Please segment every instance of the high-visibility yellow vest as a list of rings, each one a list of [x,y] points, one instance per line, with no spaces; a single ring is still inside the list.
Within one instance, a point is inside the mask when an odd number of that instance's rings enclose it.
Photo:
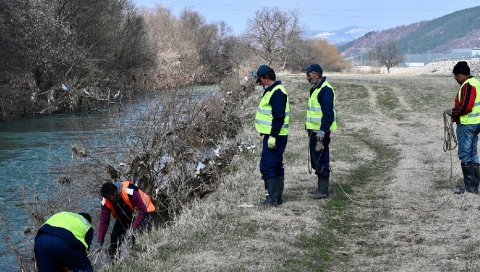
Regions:
[[[335,107],[336,96],[333,87],[326,81],[318,88],[316,88],[310,97],[308,103],[306,122],[306,129],[316,131],[320,130],[323,114],[320,103],[318,101],[318,96],[324,87],[328,87],[332,89],[334,102],[333,102],[334,120],[330,127],[330,131],[332,132],[337,130],[336,114]]]
[[[472,77],[472,78],[467,79],[461,86],[458,92],[457,96],[459,101],[461,101],[461,91],[464,85],[468,83],[474,87],[476,88],[477,93],[474,106],[471,112],[465,115],[460,116],[460,123],[463,124],[480,124],[480,81],[477,79]]]
[[[65,229],[71,232],[77,240],[78,240],[84,245],[86,250],[88,249],[88,245],[85,240],[85,236],[91,227],[91,224],[81,215],[76,213],[68,212],[61,212],[56,214],[51,217],[44,223],[53,227],[57,227]]]
[[[258,107],[256,115],[256,122],[255,126],[257,132],[268,135],[271,134],[273,117],[272,112],[272,108],[270,104],[270,100],[273,94],[278,90],[282,92],[287,96],[287,100],[285,108],[285,116],[284,123],[278,135],[284,136],[288,135],[290,110],[289,101],[288,95],[285,89],[282,85],[277,85],[271,90],[265,93]]]

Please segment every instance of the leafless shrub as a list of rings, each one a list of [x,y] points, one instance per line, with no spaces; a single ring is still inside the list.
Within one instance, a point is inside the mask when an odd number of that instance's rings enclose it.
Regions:
[[[252,81],[245,82],[233,77],[222,82],[220,89],[214,90],[191,89],[189,90],[165,91],[154,98],[155,102],[151,102],[145,111],[135,112],[130,116],[121,118],[130,120],[127,125],[123,121],[112,126],[110,134],[115,137],[105,138],[107,148],[99,152],[85,142],[72,146],[72,151],[79,157],[85,158],[90,161],[81,167],[91,167],[92,163],[102,171],[95,176],[86,180],[90,188],[99,188],[101,182],[108,180],[107,176],[115,177],[120,175],[123,180],[133,180],[146,192],[152,196],[158,209],[158,213],[165,219],[173,217],[190,201],[195,198],[201,198],[215,190],[219,178],[237,151],[237,145],[232,140],[240,127],[238,113],[241,102],[253,89]],[[92,171],[81,171],[86,174]]]

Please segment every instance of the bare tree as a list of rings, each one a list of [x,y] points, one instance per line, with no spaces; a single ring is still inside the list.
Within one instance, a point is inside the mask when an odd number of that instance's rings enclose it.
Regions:
[[[395,66],[399,64],[404,61],[404,57],[399,51],[397,45],[393,42],[386,42],[388,43],[383,43],[376,46],[369,54],[370,59],[378,62],[382,66],[386,66],[388,74],[391,67]]]
[[[252,47],[258,56],[264,60],[270,65],[276,62],[281,62],[284,69],[296,45],[301,39],[301,35],[302,29],[299,22],[299,16],[298,11],[292,11],[286,12],[282,11],[277,8],[264,8],[257,11],[254,18],[249,20],[245,37]]]

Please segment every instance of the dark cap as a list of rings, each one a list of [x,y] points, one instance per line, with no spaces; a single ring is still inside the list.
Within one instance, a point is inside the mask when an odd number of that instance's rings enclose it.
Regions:
[[[84,217],[90,224],[92,223],[92,219],[89,213],[79,212],[81,213],[77,213],[80,215]]]
[[[461,74],[466,75],[470,75],[470,69],[466,61],[459,61],[454,67],[452,72],[453,72],[454,75]]]
[[[306,69],[305,67],[305,72],[307,73],[316,72],[320,74],[323,74],[323,70],[321,66],[318,64],[313,64],[309,65]]]
[[[257,77],[256,83],[258,83],[260,82],[260,78],[271,72],[273,72],[273,69],[267,65],[260,65],[256,73],[256,77]]]

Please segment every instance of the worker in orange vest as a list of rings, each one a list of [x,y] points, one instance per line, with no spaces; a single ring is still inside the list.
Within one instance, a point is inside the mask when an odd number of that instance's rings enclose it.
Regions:
[[[101,190],[102,199],[101,204],[100,218],[98,230],[98,235],[97,242],[99,247],[103,246],[105,237],[110,223],[110,215],[112,215],[116,220],[112,230],[109,249],[110,258],[114,258],[126,232],[130,227],[134,230],[142,229],[150,225],[151,221],[151,213],[155,212],[155,207],[148,195],[142,191],[131,181],[125,181],[123,182],[108,182],[103,184]]]

